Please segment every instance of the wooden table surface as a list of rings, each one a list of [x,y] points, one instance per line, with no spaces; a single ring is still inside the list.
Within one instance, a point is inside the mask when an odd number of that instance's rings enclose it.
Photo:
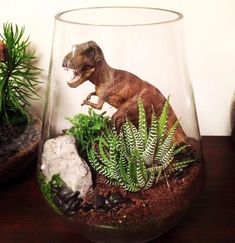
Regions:
[[[181,222],[173,229],[158,239],[151,242],[164,243],[169,243],[173,242],[184,243],[235,243],[235,146],[232,142],[230,137],[203,137],[202,142],[203,143],[204,157],[207,169],[207,179],[204,192],[193,208]],[[36,182],[34,172],[34,168],[31,169],[11,183],[6,185],[0,189],[0,243],[37,242],[44,243],[71,243],[75,242],[80,243],[88,243],[89,241],[80,236],[76,229],[55,213],[49,208],[42,197]]]

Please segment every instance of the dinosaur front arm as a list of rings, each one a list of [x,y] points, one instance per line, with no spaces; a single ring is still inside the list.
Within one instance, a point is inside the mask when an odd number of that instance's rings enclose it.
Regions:
[[[101,98],[100,99],[99,97],[98,102],[97,104],[93,103],[86,99],[86,101],[85,99],[81,105],[83,106],[84,105],[88,105],[96,109],[101,110],[103,106],[103,105],[105,102],[105,100]]]
[[[86,100],[88,100],[89,101],[93,95],[96,95],[96,91],[89,93],[87,97],[86,96]]]

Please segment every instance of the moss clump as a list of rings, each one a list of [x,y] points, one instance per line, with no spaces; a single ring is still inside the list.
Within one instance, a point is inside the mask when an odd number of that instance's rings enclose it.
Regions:
[[[77,142],[79,149],[80,153],[88,151],[91,148],[94,143],[98,142],[99,139],[98,139],[101,134],[108,129],[109,116],[104,116],[105,113],[99,114],[95,113],[94,110],[90,109],[89,108],[88,115],[82,114],[75,115],[74,117],[67,119],[71,122],[73,126],[67,131],[67,134],[72,135],[74,136]]]
[[[56,193],[52,191],[52,187],[56,187],[60,188],[65,185],[65,184],[62,179],[61,179],[59,174],[54,174],[49,182],[46,182],[46,179],[42,172],[39,172],[38,177],[38,182],[41,190],[44,196],[51,207],[55,209],[59,214],[60,212],[60,211],[58,207],[55,204],[53,200],[53,199],[56,194]]]

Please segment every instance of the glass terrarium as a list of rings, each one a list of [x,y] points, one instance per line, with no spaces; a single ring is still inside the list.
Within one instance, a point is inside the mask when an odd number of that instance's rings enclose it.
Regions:
[[[183,18],[180,13],[162,9],[130,7],[99,7],[73,10],[59,13],[56,17],[47,92],[47,99],[44,114],[42,140],[39,152],[38,177],[41,190],[51,207],[63,216],[76,224],[81,234],[92,240],[102,242],[144,242],[160,235],[172,227],[183,215],[200,193],[203,184],[204,172],[197,119],[191,84],[187,76],[183,51],[180,26]]]

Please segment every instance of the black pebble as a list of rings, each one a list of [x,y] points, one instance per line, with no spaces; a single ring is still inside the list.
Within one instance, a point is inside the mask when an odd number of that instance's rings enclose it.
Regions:
[[[72,203],[71,208],[71,210],[76,211],[80,210],[82,207],[81,202],[83,201],[76,200],[76,201]]]
[[[68,203],[68,210],[72,210],[72,205],[74,204],[74,200],[69,200],[71,201],[68,201],[67,205]]]
[[[77,201],[81,204],[83,201],[83,199],[81,198],[79,198],[75,201]]]
[[[179,170],[174,173],[174,177],[176,180],[180,179],[184,176],[184,172],[181,170]]]
[[[69,205],[66,203],[64,203],[62,207],[62,212],[66,213],[65,214],[69,212],[70,210],[69,209]]]
[[[68,195],[74,194],[73,193],[73,191],[71,189],[67,188],[63,188],[60,192],[59,194],[60,198],[64,198]]]
[[[60,198],[56,195],[53,197],[53,201],[54,203],[57,207],[61,207],[62,206],[62,202]]]
[[[103,205],[105,204],[105,200],[104,196],[103,196],[99,194],[95,194],[93,198],[92,199],[92,204],[94,208],[99,208]]]
[[[80,192],[78,191],[76,191],[74,196],[75,198],[79,198]]]
[[[51,191],[55,193],[58,193],[59,192],[59,188],[53,187],[51,187]]]
[[[87,212],[91,210],[92,208],[93,210],[93,205],[88,203],[85,203],[82,208],[83,211]]]
[[[54,195],[53,200],[54,204],[60,209],[61,213],[62,213],[67,216],[73,216],[75,213],[76,212],[82,208],[82,205],[83,199],[79,198],[80,192],[78,191],[74,192],[70,189],[64,186],[60,187],[56,184],[51,184],[51,191],[55,193],[57,195]]]
[[[75,211],[69,211],[63,214],[69,217],[73,216],[75,213]]]
[[[63,202],[67,202],[71,200],[76,200],[75,196],[76,194],[76,192],[72,192],[65,195],[65,196],[61,198]]]
[[[112,203],[111,202],[108,197],[107,199],[106,197],[105,201],[105,205],[111,206]]]
[[[111,194],[109,198],[110,202],[114,204],[124,203],[126,201],[122,194],[118,192],[115,192],[111,193]]]
[[[106,212],[112,208],[112,206],[110,205],[103,205],[100,209],[101,212]]]

